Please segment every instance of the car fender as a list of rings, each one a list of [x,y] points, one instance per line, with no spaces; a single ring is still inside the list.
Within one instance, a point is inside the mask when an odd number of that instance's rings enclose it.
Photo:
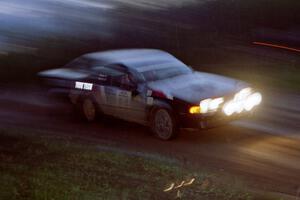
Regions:
[[[171,103],[166,100],[156,99],[154,99],[152,106],[149,108],[148,117],[147,117],[149,121],[153,115],[156,109],[157,110],[159,108],[164,108],[172,112],[173,114],[173,110],[171,105],[169,104]]]

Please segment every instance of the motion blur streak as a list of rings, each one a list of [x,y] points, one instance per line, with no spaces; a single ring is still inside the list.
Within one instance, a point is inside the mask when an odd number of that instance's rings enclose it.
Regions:
[[[130,5],[131,6],[138,7],[146,9],[159,9],[157,10],[167,9],[171,7],[179,7],[183,6],[187,4],[195,4],[204,3],[212,0],[170,0],[166,1],[162,0],[150,0],[152,1],[146,0],[116,0],[114,1]]]
[[[284,149],[289,146],[292,146],[294,142],[293,142],[289,140],[283,140],[282,142],[282,138],[272,137],[273,138],[268,138],[261,141],[257,141],[248,145],[244,147],[240,147],[239,150],[240,153],[244,153],[255,156],[255,157],[273,162],[279,163],[281,165],[289,168],[298,170],[300,164],[299,160],[294,160],[292,156],[289,156],[284,153]],[[277,147],[273,144],[277,144],[279,141],[286,146],[281,147]],[[265,148],[265,144],[266,142],[270,144],[269,145],[270,149],[262,151],[264,150],[261,149]],[[278,157],[282,158],[279,161]],[[274,151],[277,148],[277,152]]]
[[[128,9],[136,10],[157,11],[192,5],[200,2],[193,0],[174,0],[168,1],[158,0],[154,0],[150,2],[145,0],[51,0],[26,0],[25,5],[23,0],[0,0],[0,33],[0,54],[18,53],[31,54],[36,54],[32,49],[45,49],[44,43],[52,43],[51,47],[54,49],[61,49],[68,46],[60,41],[72,41],[72,44],[76,43],[76,49],[82,50],[88,46],[87,40],[105,41],[105,43],[119,39],[118,41],[125,41],[129,38],[126,36],[138,31],[144,33],[148,29],[147,25],[141,25],[127,22],[137,18],[149,21],[149,19],[144,19],[144,16],[137,16],[128,11]],[[166,19],[160,18],[158,24],[162,23]],[[201,0],[201,4],[207,2],[207,0]],[[100,49],[104,46],[101,41]],[[124,34],[115,36],[121,32]],[[18,48],[19,45],[26,48]],[[159,30],[157,35],[161,36]],[[124,35],[120,40],[120,35]],[[155,21],[152,17],[150,20]],[[30,48],[29,52],[27,48]]]
[[[69,4],[74,6],[75,4],[75,6],[88,7],[100,8],[105,9],[112,9],[115,7],[109,4],[104,3],[96,1],[79,0],[52,0],[57,2],[60,3]]]
[[[283,49],[291,51],[300,52],[300,49],[293,48],[281,45],[268,43],[262,42],[253,42],[253,44],[258,45],[271,47],[276,48]]]

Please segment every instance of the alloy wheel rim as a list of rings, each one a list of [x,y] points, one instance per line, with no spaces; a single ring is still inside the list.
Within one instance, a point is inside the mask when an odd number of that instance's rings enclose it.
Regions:
[[[155,131],[160,138],[165,139],[169,139],[172,133],[172,121],[171,117],[167,111],[165,110],[158,110],[155,116]]]

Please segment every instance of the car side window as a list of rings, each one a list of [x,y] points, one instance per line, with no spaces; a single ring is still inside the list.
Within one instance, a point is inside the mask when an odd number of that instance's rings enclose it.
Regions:
[[[102,80],[106,82],[109,85],[117,87],[121,89],[128,90],[134,90],[134,89],[136,86],[136,80],[133,74],[127,71],[126,68],[120,65],[110,65],[108,66],[103,66],[93,67],[93,69],[98,75],[98,79],[99,81]]]
[[[92,69],[94,72],[95,77],[97,80],[99,82],[106,85],[111,85],[112,81],[112,77],[114,77],[123,74],[119,72],[111,68],[110,68],[103,66],[95,66],[97,67],[93,67]]]
[[[112,77],[112,86],[115,86],[120,88],[121,89],[130,90],[134,88],[135,84],[131,79],[131,75],[127,73],[125,73],[119,76]]]
[[[110,74],[111,76],[111,85],[114,86],[115,86],[121,89],[130,90],[134,85],[133,77],[131,73],[127,71],[127,69],[121,65],[117,64],[112,64],[114,65],[105,66],[105,68],[110,70],[111,72],[115,72]]]

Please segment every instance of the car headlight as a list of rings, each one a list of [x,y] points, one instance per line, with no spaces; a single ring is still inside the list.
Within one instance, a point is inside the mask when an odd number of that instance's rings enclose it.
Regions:
[[[223,111],[225,114],[229,116],[233,114],[234,113],[240,113],[244,110],[249,111],[254,107],[260,104],[262,100],[262,95],[258,92],[253,93],[252,89],[250,88],[245,88],[243,89],[235,95],[233,99],[225,103],[223,107]]]
[[[217,110],[219,108],[220,104],[221,104],[225,101],[224,100],[221,96],[221,98],[209,99],[202,100],[200,103],[200,113],[205,113]]]
[[[226,103],[223,107],[223,112],[227,115],[229,116],[233,114],[236,110],[236,106],[234,102],[232,101],[230,101]]]
[[[248,87],[249,88],[245,88],[241,90],[237,93],[235,94],[234,99],[236,101],[243,100],[247,98],[252,92],[252,88]]]

